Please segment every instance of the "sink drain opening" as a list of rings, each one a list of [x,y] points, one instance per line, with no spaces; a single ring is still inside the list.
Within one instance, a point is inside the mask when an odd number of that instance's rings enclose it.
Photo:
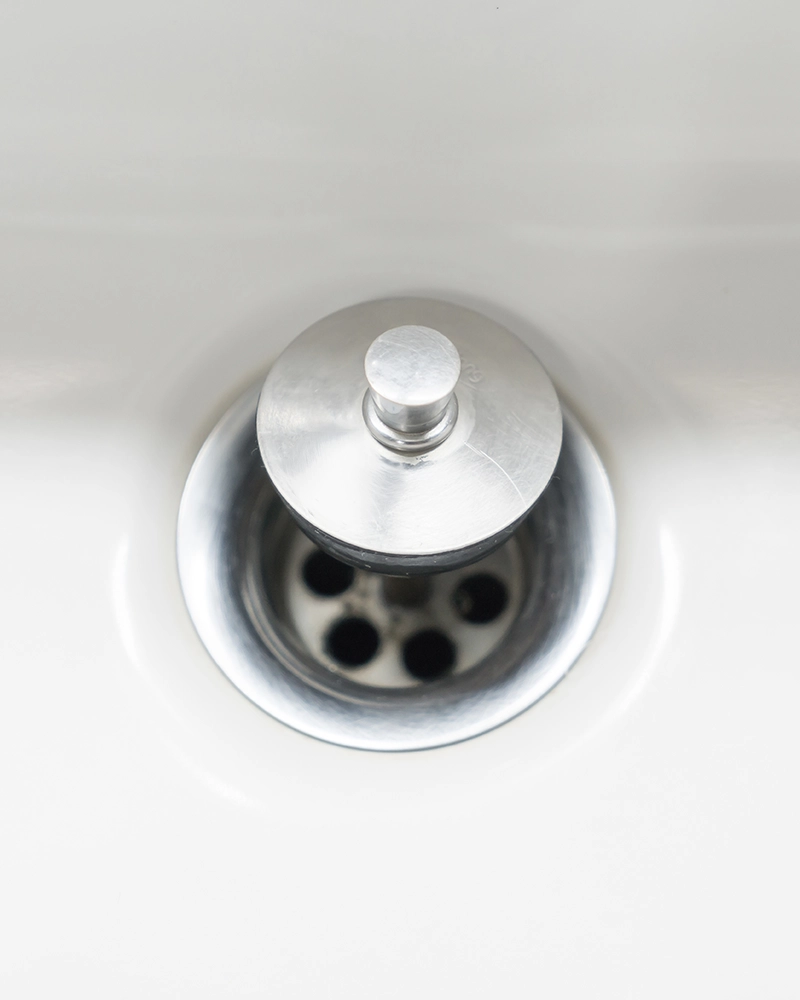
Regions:
[[[598,457],[575,418],[565,411],[563,448],[553,479],[527,518],[501,547],[472,565],[432,575],[387,576],[351,566],[322,550],[298,527],[273,488],[258,455],[254,421],[258,394],[255,389],[236,404],[211,433],[188,478],[179,516],[177,556],[185,598],[197,630],[216,663],[248,698],[277,719],[314,737],[352,747],[380,750],[413,750],[439,746],[476,736],[518,715],[549,691],[576,661],[598,623],[609,590],[614,563],[615,519],[610,489]]]

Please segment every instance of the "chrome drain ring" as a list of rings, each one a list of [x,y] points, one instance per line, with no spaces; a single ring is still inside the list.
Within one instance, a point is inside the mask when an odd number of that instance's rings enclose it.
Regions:
[[[609,592],[614,567],[616,531],[613,497],[599,458],[577,420],[565,409],[562,453],[552,481],[520,529],[516,540],[525,550],[526,584],[513,620],[494,647],[478,663],[431,681],[400,686],[361,682],[357,673],[334,669],[311,649],[287,612],[284,590],[276,586],[292,528],[261,463],[254,431],[258,389],[251,390],[226,413],[203,446],[187,479],[178,519],[178,566],[185,599],[196,629],[213,659],[238,689],[263,710],[293,728],[324,741],[356,748],[388,751],[417,750],[459,742],[495,728],[527,709],[559,682],[580,655],[598,624]],[[267,530],[284,516],[285,530]]]

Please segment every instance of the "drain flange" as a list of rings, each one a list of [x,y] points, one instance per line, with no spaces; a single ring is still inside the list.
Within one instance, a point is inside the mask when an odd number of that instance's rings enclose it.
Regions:
[[[255,425],[258,389],[252,389],[222,418],[198,455],[185,487],[178,521],[178,563],[187,606],[203,642],[220,668],[248,698],[278,720],[321,740],[357,748],[393,751],[430,748],[474,737],[518,715],[549,691],[577,660],[600,619],[610,586],[615,556],[615,515],[610,487],[597,455],[576,419],[565,409],[563,446],[555,474],[540,499],[509,541],[482,562],[449,573],[409,578],[383,576],[348,566],[321,552],[295,525],[269,480],[258,454]]]

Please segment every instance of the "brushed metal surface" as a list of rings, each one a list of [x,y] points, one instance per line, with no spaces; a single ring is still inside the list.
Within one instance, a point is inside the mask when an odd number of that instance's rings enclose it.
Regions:
[[[378,441],[393,450],[403,453],[426,453],[443,444],[454,428],[458,413],[455,391],[461,372],[461,357],[452,342],[436,330],[421,326],[403,326],[386,331],[371,344],[365,357],[365,372],[369,388],[364,400],[364,417],[371,432]]]
[[[368,349],[365,360],[365,371],[371,394],[381,419],[398,431],[417,432],[428,430],[440,420],[456,388],[461,372],[461,360],[457,350],[450,340],[437,331],[424,326],[402,326],[387,331],[379,336]]]
[[[558,398],[550,379],[529,348],[505,328],[472,310],[433,299],[399,298],[362,303],[322,319],[296,338],[280,357],[266,378],[258,408],[258,443],[272,483],[298,521],[318,543],[354,564],[389,572],[422,572],[467,564],[503,542],[527,514],[550,480],[561,449],[562,421]],[[457,385],[458,419],[448,439],[431,453],[415,456],[399,455],[376,441],[365,424],[362,408],[368,389],[364,358],[377,336],[398,326],[426,327],[439,332],[456,347],[461,363]],[[452,372],[447,370],[434,396],[450,384]]]

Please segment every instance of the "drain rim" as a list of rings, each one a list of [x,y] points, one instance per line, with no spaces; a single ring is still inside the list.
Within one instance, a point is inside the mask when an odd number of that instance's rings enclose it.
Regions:
[[[255,443],[255,417],[259,388],[254,386],[225,414],[201,449],[189,475],[179,510],[177,548],[179,575],[189,613],[202,640],[215,662],[242,693],[271,716],[299,731],[337,745],[383,751],[420,750],[459,742],[489,731],[522,713],[556,685],[579,657],[598,625],[610,591],[616,551],[616,519],[610,486],[598,456],[575,417],[564,407],[564,448],[553,480],[564,504],[571,505],[574,537],[569,553],[572,576],[567,593],[541,595],[549,620],[515,622],[501,650],[472,670],[412,688],[370,688],[311,663],[270,620],[256,615],[246,588],[241,588],[242,552],[231,553],[240,544],[229,515],[241,516],[240,494],[243,481],[252,474]],[[536,517],[541,501],[530,516]]]

